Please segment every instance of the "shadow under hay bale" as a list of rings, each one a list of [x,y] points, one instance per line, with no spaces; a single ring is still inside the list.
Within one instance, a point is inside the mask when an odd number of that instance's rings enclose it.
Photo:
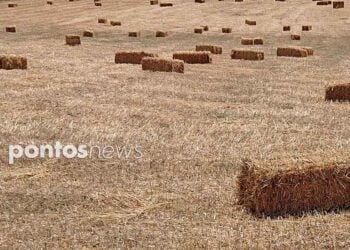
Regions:
[[[76,35],[66,35],[65,37],[66,45],[74,46],[82,44],[81,43],[80,36]]]
[[[184,62],[180,60],[170,60],[157,58],[151,57],[144,57],[141,62],[143,71],[144,70],[153,71],[165,72],[169,72],[184,73]]]
[[[313,55],[314,53],[313,49],[309,47],[302,47],[291,46],[287,47],[281,47],[277,49],[277,56],[284,57],[306,57],[310,55]]]
[[[346,84],[340,84],[328,87],[327,87],[325,95],[325,100],[328,101],[340,101],[338,102],[350,101],[350,83]]]
[[[117,52],[115,55],[115,63],[118,64],[141,64],[142,59],[145,57],[158,57],[158,55],[157,54],[142,52],[144,51],[134,51],[130,52],[126,51],[121,51],[123,52]]]
[[[212,62],[211,52],[177,52],[173,54],[173,59],[176,59],[184,61],[185,63],[192,64],[207,64]]]
[[[231,51],[231,59],[242,60],[250,60],[257,61],[264,60],[264,52],[250,50],[240,49],[235,49]]]
[[[27,60],[25,57],[11,56],[0,56],[0,69],[8,70],[19,69],[27,69]]]
[[[211,45],[197,45],[196,47],[196,51],[208,51],[212,53],[213,54],[222,54],[222,47]]]
[[[277,168],[265,166],[258,167],[250,162],[244,162],[238,180],[238,195],[239,203],[255,215],[259,217],[271,217],[291,215],[298,215],[316,210],[321,211],[327,211],[333,209],[346,208],[350,208],[350,163],[338,163],[322,164],[309,163],[296,167]]]

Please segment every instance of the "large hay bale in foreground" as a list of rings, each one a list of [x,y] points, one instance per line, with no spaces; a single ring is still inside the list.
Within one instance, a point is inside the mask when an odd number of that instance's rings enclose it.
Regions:
[[[346,163],[328,163],[330,164],[302,163],[298,167],[288,166],[257,166],[248,161],[243,164],[240,175],[238,177],[238,193],[239,203],[257,216],[261,217],[268,216],[272,217],[290,215],[300,215],[305,212],[310,212],[315,210],[326,211],[333,209],[344,208],[350,207],[350,162]]]
[[[231,51],[231,59],[242,60],[251,60],[255,61],[264,60],[264,52],[258,51],[249,50],[241,49],[235,49]]]
[[[0,69],[10,70],[17,69],[27,69],[27,60],[25,57],[13,56],[0,56]]]
[[[288,47],[281,47],[277,49],[277,56],[286,57],[307,57],[310,52],[308,53],[308,48],[309,50],[312,48],[295,47],[292,46]],[[312,53],[313,55],[313,50]]]
[[[134,51],[130,52],[126,51],[120,51],[122,52],[117,52],[115,55],[115,63],[118,64],[141,64],[142,59],[145,57],[158,57],[158,55],[157,54],[142,52],[144,51]]]
[[[66,35],[65,37],[66,45],[74,46],[76,45],[80,45],[81,43],[80,36],[76,35]]]
[[[192,64],[207,64],[212,62],[212,58],[210,52],[177,52],[173,54],[173,59],[176,59],[184,61],[185,63]]]
[[[208,51],[212,53],[213,54],[222,54],[222,47],[211,45],[196,45],[196,51]]]
[[[346,84],[340,84],[328,87],[327,87],[325,95],[325,100],[330,101],[339,101],[341,102],[346,101],[350,101],[350,83]]]
[[[165,72],[171,72],[184,73],[184,62],[180,60],[170,60],[157,58],[151,57],[144,57],[141,62],[143,71],[144,70],[154,71]]]

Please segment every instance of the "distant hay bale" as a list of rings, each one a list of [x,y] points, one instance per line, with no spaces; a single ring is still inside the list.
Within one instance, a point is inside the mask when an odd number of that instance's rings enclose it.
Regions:
[[[264,52],[258,51],[249,50],[241,49],[235,49],[231,51],[231,59],[242,60],[252,60],[257,61],[264,60]]]
[[[53,1],[47,1],[48,6],[49,5],[53,5]]]
[[[150,0],[150,5],[158,5],[158,0]]]
[[[193,2],[198,3],[205,3],[205,0],[196,0]]]
[[[291,29],[291,27],[289,26],[283,26],[283,31],[290,31]]]
[[[173,3],[160,3],[160,5],[158,6],[163,7],[172,7],[173,5]]]
[[[308,162],[300,163],[300,166],[283,166],[278,167],[266,166],[259,166],[247,161],[243,165],[237,180],[238,184],[238,202],[255,215],[259,217],[271,217],[291,215],[301,215],[306,212],[311,212],[315,210],[322,211],[328,211],[333,209],[346,208],[350,207],[350,163],[328,163],[330,164]]]
[[[5,29],[6,32],[15,33],[16,33],[16,26],[14,25],[10,26],[7,26]]]
[[[243,0],[235,0],[235,2],[243,2]]]
[[[254,43],[254,39],[252,38],[241,38],[241,44],[244,45],[253,45]]]
[[[207,64],[212,62],[212,58],[210,52],[205,52],[199,51],[201,52],[177,52],[173,54],[173,59],[176,59],[184,61],[185,63],[192,64]]]
[[[168,32],[160,31],[156,31],[156,37],[167,37],[168,36]]]
[[[205,25],[203,26],[202,27],[203,31],[209,31],[209,26]]]
[[[0,69],[8,70],[19,69],[27,69],[27,58],[23,57],[15,56],[0,56]]]
[[[254,45],[263,45],[264,43],[263,38],[258,37],[253,39]]]
[[[211,45],[197,45],[196,47],[196,51],[208,51],[212,53],[213,54],[222,54],[222,47]]]
[[[100,2],[95,2],[94,5],[98,7],[101,7],[102,5],[102,3]]]
[[[256,25],[256,21],[249,20],[245,20],[245,24],[250,25]]]
[[[151,57],[144,57],[141,62],[143,71],[144,70],[154,71],[165,72],[171,72],[184,73],[184,62],[180,60],[173,60],[163,59]]]
[[[110,21],[110,25],[113,26],[121,26],[121,22],[119,21],[112,21],[114,20]]]
[[[107,23],[107,19],[103,18],[98,18],[98,23],[105,24]]]
[[[66,35],[65,37],[66,45],[74,46],[76,45],[80,45],[81,43],[80,36],[76,35]]]
[[[128,36],[131,37],[140,37],[141,33],[139,32],[128,32]]]
[[[94,33],[91,31],[85,30],[83,33],[83,37],[94,37]]]
[[[122,52],[117,52],[115,55],[115,63],[118,64],[141,64],[142,59],[145,57],[158,57],[158,55],[157,54],[142,52],[144,51],[134,51],[130,52],[126,51],[120,51]]]
[[[328,1],[320,1],[315,4],[319,6],[324,6],[329,5]]]
[[[195,28],[194,31],[194,33],[198,34],[202,34],[203,33],[203,29],[201,28]]]
[[[291,47],[281,47],[277,49],[277,56],[284,57],[307,57],[308,55],[308,50],[304,48],[300,47],[295,47],[289,46]]]
[[[333,8],[336,9],[344,8],[344,1],[333,1]]]
[[[301,36],[296,34],[291,34],[291,40],[301,40]]]
[[[222,28],[222,33],[232,33],[232,28]]]
[[[346,83],[348,84],[340,84],[332,86],[326,88],[325,95],[325,100],[328,101],[340,101],[338,102],[350,101],[350,83]]]
[[[302,25],[302,31],[311,31],[312,30],[312,26],[310,25]]]
[[[18,7],[18,4],[16,3],[8,3],[8,8],[13,8]]]

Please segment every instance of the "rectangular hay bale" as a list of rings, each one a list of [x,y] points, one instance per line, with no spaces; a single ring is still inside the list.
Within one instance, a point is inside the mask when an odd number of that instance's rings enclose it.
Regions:
[[[115,55],[115,63],[118,64],[141,64],[141,62],[144,57],[158,57],[158,55],[157,54],[149,53],[141,51],[120,51],[122,52],[117,52]]]
[[[327,101],[340,101],[338,102],[350,101],[350,83],[346,83],[348,84],[340,84],[332,86],[326,88],[325,99]]]
[[[222,28],[222,33],[232,33],[232,28]]]
[[[15,56],[0,56],[0,69],[8,70],[19,69],[27,69],[27,58],[23,57]]]
[[[264,217],[268,216],[272,217],[290,215],[300,215],[306,212],[311,212],[315,210],[324,211],[341,208],[350,208],[350,162],[346,163],[322,163],[318,164],[313,162],[300,163],[299,167],[280,166],[282,167],[260,166],[258,167],[253,163],[246,161],[241,168],[241,172],[238,177],[238,202],[255,215],[259,217]]]
[[[245,20],[245,24],[250,25],[256,25],[256,21],[249,20]]]
[[[264,60],[264,52],[258,51],[249,50],[241,49],[235,49],[231,51],[231,59],[242,60],[252,60],[257,61]]]
[[[7,26],[5,29],[6,32],[12,33],[16,33],[16,26],[12,25],[14,26]]]
[[[222,54],[222,47],[217,46],[213,45],[196,45],[196,51],[208,51],[212,53],[213,54]]]
[[[344,5],[344,1],[333,1],[333,8],[336,9],[344,8],[345,4]]]
[[[201,51],[199,52],[177,52],[173,54],[173,59],[176,59],[184,61],[185,63],[192,64],[207,64],[212,62],[212,58],[210,52],[205,52]]]
[[[74,46],[76,45],[80,45],[81,43],[80,36],[76,35],[66,35],[65,37],[66,45]]]
[[[163,59],[151,57],[144,57],[141,62],[142,66],[142,70],[156,71],[163,72],[169,72],[184,73],[184,62],[180,60],[173,60]]]
[[[306,57],[308,56],[308,52],[307,49],[300,47],[295,47],[289,46],[291,47],[281,47],[277,49],[277,56],[284,57]]]

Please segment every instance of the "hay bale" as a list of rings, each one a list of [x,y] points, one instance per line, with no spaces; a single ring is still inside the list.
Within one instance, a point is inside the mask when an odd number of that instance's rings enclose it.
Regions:
[[[13,8],[18,7],[18,4],[16,3],[8,3],[8,8]]]
[[[80,45],[81,43],[80,36],[76,35],[66,35],[65,37],[66,45],[74,46],[76,45]]]
[[[316,3],[316,5],[321,6],[325,6],[329,4],[328,1],[320,1]]]
[[[47,1],[48,6],[49,5],[53,5],[53,1]]]
[[[156,31],[156,37],[167,37],[168,36],[168,32],[160,31]]]
[[[328,101],[338,101],[342,102],[346,101],[350,101],[350,83],[346,84],[340,84],[332,86],[326,88],[325,95],[325,100]]]
[[[344,8],[344,1],[333,1],[333,8],[336,9]]]
[[[222,54],[222,47],[211,45],[196,45],[196,51],[208,51],[212,53],[213,54]]]
[[[160,3],[160,5],[158,6],[163,7],[171,7],[174,5],[171,3]]]
[[[243,0],[235,0],[235,2],[243,2]]]
[[[264,60],[264,52],[250,50],[240,49],[235,49],[231,51],[231,59],[242,60],[252,60],[257,61]]]
[[[222,28],[222,33],[232,33],[232,28]]]
[[[158,5],[158,0],[150,0],[150,5]]]
[[[184,73],[184,62],[180,60],[170,60],[151,57],[144,57],[141,62],[142,66],[142,70],[156,71],[163,72],[171,72]]]
[[[283,31],[290,31],[291,29],[291,27],[289,26],[283,26]]]
[[[0,69],[8,70],[19,69],[27,69],[27,58],[23,57],[15,56],[0,56]]]
[[[311,31],[312,30],[312,26],[310,25],[302,25],[302,31]]]
[[[253,38],[253,41],[254,45],[263,45],[264,43],[263,38],[257,37],[258,38]]]
[[[14,25],[12,26],[7,26],[5,29],[6,32],[15,33],[16,33],[16,26]]]
[[[94,37],[94,33],[92,31],[86,30],[83,32],[83,37]]]
[[[205,0],[195,0],[195,3],[205,3]]]
[[[173,54],[173,59],[176,59],[184,61],[185,63],[192,64],[207,64],[212,62],[212,58],[210,52],[204,52],[200,51],[202,52],[177,52]]]
[[[263,217],[268,216],[272,217],[290,215],[300,215],[306,212],[310,212],[315,210],[324,211],[341,208],[346,208],[350,207],[350,163],[312,163],[308,162],[300,163],[300,166],[258,166],[250,162],[244,162],[237,180],[238,182],[238,202],[255,215],[259,217]]]
[[[256,21],[249,20],[245,20],[245,24],[250,25],[256,25]]]
[[[110,21],[110,25],[113,26],[121,26],[121,22],[119,21]]]
[[[158,54],[148,53],[142,51],[134,52],[136,51],[131,52],[125,51],[120,51],[122,52],[117,52],[115,55],[115,63],[118,64],[141,64],[142,59],[145,57],[158,57]]]
[[[277,56],[284,57],[307,57],[308,55],[308,50],[304,48],[300,47],[295,47],[289,46],[291,47],[281,47],[277,49]]]
[[[201,28],[195,28],[194,31],[194,33],[198,34],[202,34],[203,33],[203,29]]]
[[[309,56],[313,56],[314,55],[314,51],[313,48],[309,47],[301,47],[307,51],[307,55]]]
[[[291,34],[291,40],[300,40],[301,38],[301,36],[296,34]]]
[[[129,32],[128,35],[130,37],[140,37],[141,33],[139,32]]]
[[[209,27],[205,25],[203,26],[202,27],[203,31],[209,31]]]
[[[102,5],[102,3],[100,2],[95,2],[94,5],[98,7],[101,7]]]
[[[98,18],[98,23],[105,24],[107,23],[107,19],[103,18]]]

